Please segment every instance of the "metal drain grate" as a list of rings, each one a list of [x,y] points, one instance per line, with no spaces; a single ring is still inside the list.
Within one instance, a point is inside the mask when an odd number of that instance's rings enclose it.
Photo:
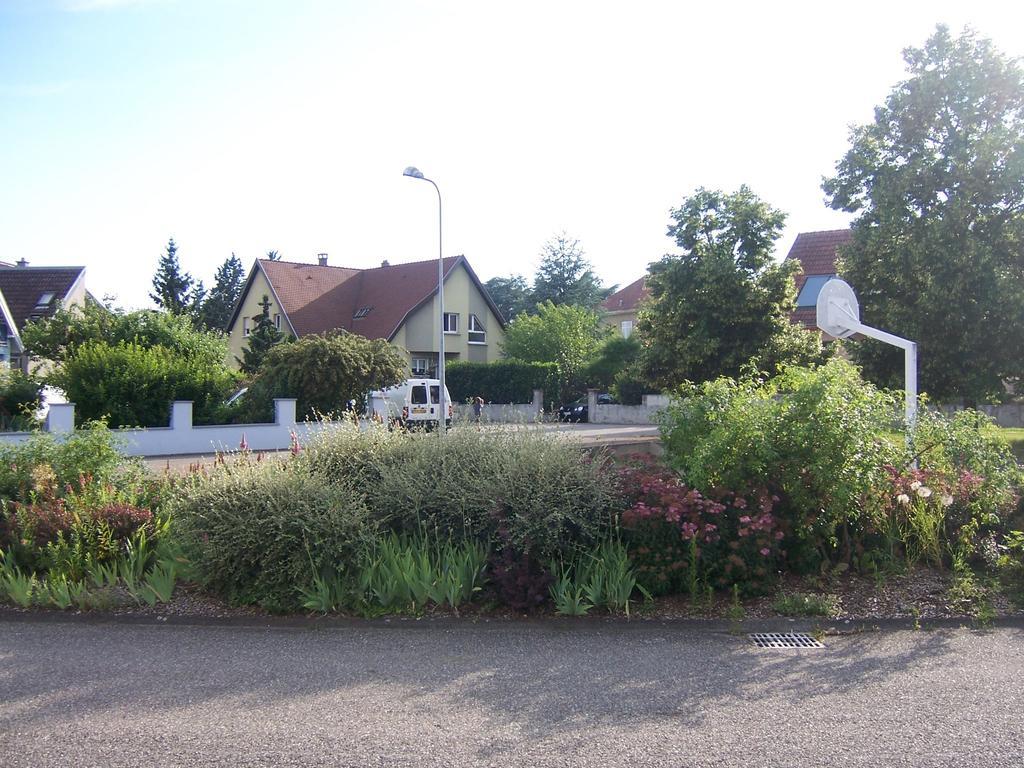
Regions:
[[[749,639],[757,646],[763,648],[824,648],[823,644],[810,635],[803,633],[753,633],[748,635]]]

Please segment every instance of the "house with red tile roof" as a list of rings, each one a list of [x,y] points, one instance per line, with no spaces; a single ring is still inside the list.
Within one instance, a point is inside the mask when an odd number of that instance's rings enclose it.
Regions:
[[[390,265],[386,260],[377,268],[361,269],[327,265],[327,255],[321,254],[316,264],[260,259],[254,263],[228,325],[231,361],[235,365],[261,315],[264,296],[270,302],[270,317],[281,331],[295,337],[341,329],[373,339],[384,339],[408,351],[411,372],[427,374],[436,373],[440,314],[437,298],[438,260]],[[500,358],[505,326],[504,319],[464,256],[444,258],[445,359],[489,362]]]
[[[0,363],[27,371],[29,362],[21,341],[21,332],[29,321],[51,316],[60,306],[69,307],[83,304],[90,297],[84,285],[85,268],[80,266],[68,267],[30,267],[23,258],[15,265],[0,262]]]
[[[641,302],[649,296],[649,291],[646,286],[646,275],[611,295],[600,304],[604,322],[617,330],[623,337],[628,338],[633,331],[636,322],[638,309]]]
[[[849,229],[834,230],[799,233],[785,259],[797,262],[801,270],[795,275],[795,284],[797,292],[797,305],[791,316],[792,321],[808,329],[816,329],[816,303],[821,287],[831,278],[837,276],[836,264],[839,248],[851,241],[853,232]]]

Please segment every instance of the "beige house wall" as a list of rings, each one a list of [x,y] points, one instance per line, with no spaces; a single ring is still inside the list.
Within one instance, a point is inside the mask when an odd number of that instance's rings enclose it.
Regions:
[[[623,321],[632,321],[635,332],[637,317],[636,309],[627,311],[607,312],[603,315],[602,320],[605,324],[611,327],[621,336],[622,334],[622,327],[621,325]]]
[[[491,362],[502,358],[501,346],[504,341],[504,333],[496,317],[464,266],[461,265],[446,277],[444,288],[445,312],[458,314],[458,332],[445,334],[445,361],[466,360],[478,362]],[[432,352],[436,360],[440,319],[440,309],[436,294],[432,299],[411,314],[392,341],[412,353]],[[486,331],[485,344],[470,343],[468,339],[469,314],[475,314],[484,324]]]

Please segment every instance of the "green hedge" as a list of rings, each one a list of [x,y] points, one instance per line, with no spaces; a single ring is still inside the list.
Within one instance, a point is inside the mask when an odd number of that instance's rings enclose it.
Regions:
[[[546,403],[557,403],[559,398],[558,371],[555,363],[531,363],[514,360],[503,360],[489,363],[482,363],[459,361],[448,364],[446,368],[446,384],[454,402],[460,402],[478,396],[483,397],[485,401],[499,403],[532,403],[534,389],[543,389]]]

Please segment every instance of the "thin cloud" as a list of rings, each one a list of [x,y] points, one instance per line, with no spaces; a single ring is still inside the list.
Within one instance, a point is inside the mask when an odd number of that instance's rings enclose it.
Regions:
[[[65,10],[73,13],[115,10],[125,8],[145,6],[168,1],[166,0],[65,0],[63,6]]]
[[[0,91],[9,95],[25,97],[41,97],[59,95],[70,91],[77,83],[73,80],[66,80],[53,82],[0,84]]]

